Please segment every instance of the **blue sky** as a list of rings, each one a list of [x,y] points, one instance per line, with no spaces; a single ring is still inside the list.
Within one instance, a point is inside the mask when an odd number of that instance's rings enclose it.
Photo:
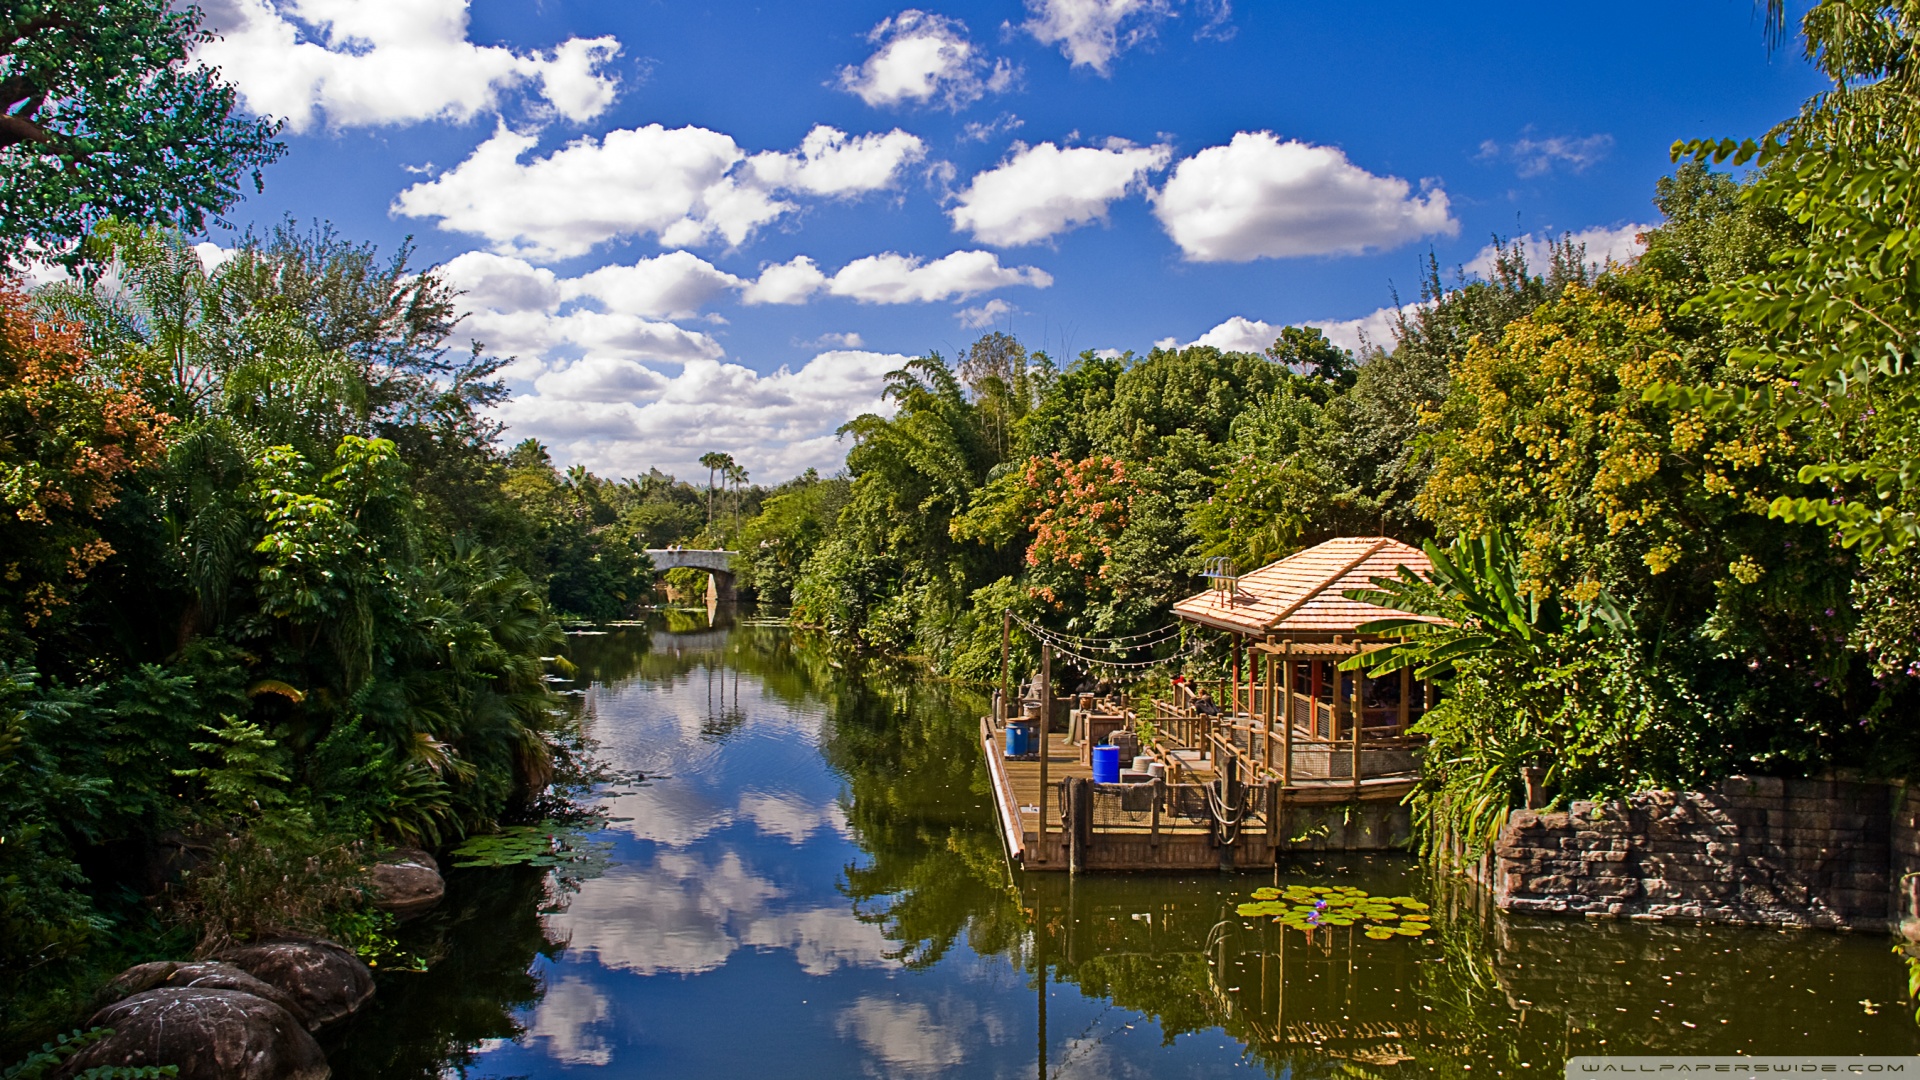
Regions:
[[[1477,5],[1156,0],[1000,0],[907,8],[887,3],[597,3],[563,0],[212,0],[206,10],[225,38],[205,48],[257,112],[287,117],[290,152],[232,217],[240,224],[319,218],[389,249],[407,234],[467,292],[464,332],[511,356],[510,437],[540,437],[560,460],[621,477],[657,467],[691,477],[704,450],[731,451],[764,483],[843,462],[839,423],[879,406],[880,376],[910,355],[959,352],[985,329],[1003,329],[1056,356],[1194,342],[1258,349],[1284,323],[1320,323],[1339,341],[1380,340],[1394,291],[1412,300],[1426,253],[1469,274],[1492,237],[1585,237],[1591,255],[1628,258],[1674,138],[1759,134],[1819,86],[1794,52],[1768,53],[1748,0]]]

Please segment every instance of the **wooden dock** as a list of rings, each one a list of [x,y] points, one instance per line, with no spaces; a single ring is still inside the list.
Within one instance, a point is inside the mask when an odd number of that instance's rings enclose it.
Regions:
[[[1047,736],[1044,768],[1038,754],[1019,760],[1005,756],[1005,729],[990,717],[981,721],[980,742],[991,779],[997,816],[1010,859],[1025,869],[1043,871],[1187,871],[1267,868],[1288,851],[1391,850],[1407,846],[1411,826],[1402,799],[1417,781],[1407,768],[1385,775],[1334,775],[1343,755],[1322,752],[1318,770],[1306,751],[1286,782],[1234,742],[1235,724],[1216,724],[1210,753],[1166,739],[1149,749],[1168,768],[1169,780],[1147,784],[1095,784],[1082,757],[1085,748],[1057,732]],[[1258,745],[1263,734],[1257,723],[1239,724],[1247,751]]]

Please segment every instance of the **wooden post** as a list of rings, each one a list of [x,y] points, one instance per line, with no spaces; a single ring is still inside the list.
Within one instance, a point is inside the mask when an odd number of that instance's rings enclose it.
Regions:
[[[1281,774],[1283,787],[1291,785],[1292,773],[1292,714],[1294,706],[1295,680],[1295,664],[1292,657],[1292,645],[1289,640],[1284,655],[1285,670],[1283,684],[1286,715],[1282,726],[1282,765]]]
[[[1153,788],[1151,803],[1150,834],[1150,846],[1157,848],[1159,837],[1160,814],[1161,800],[1166,789],[1165,784],[1157,781],[1152,784]]]
[[[1080,777],[1071,777],[1066,780],[1067,836],[1069,851],[1069,872],[1077,875],[1085,871],[1092,830],[1092,802],[1093,788],[1091,779]]]
[[[1010,720],[1014,709],[1010,677],[1010,641],[1012,617],[1010,611],[1005,611],[1003,615],[1001,682],[1004,703],[1002,721]]]
[[[1270,653],[1266,653],[1265,658],[1264,698],[1262,711],[1264,723],[1262,737],[1262,755],[1265,778],[1270,780],[1273,772],[1273,732],[1276,714],[1274,695],[1276,658]]]
[[[1242,671],[1242,656],[1243,642],[1239,634],[1234,634],[1233,641],[1231,680],[1231,696],[1226,715],[1230,722],[1237,718],[1240,703],[1239,699]]]
[[[1362,736],[1364,725],[1364,716],[1362,708],[1365,675],[1363,671],[1356,670],[1354,674],[1353,690],[1348,719],[1352,729],[1351,755],[1352,785],[1357,796],[1361,783]]]
[[[1319,713],[1319,706],[1323,685],[1322,663],[1317,657],[1309,661],[1310,667],[1309,692],[1310,697],[1309,730],[1316,739],[1320,736]],[[1335,694],[1335,709],[1330,709],[1330,713],[1337,711],[1337,694]]]
[[[1050,756],[1050,729],[1052,701],[1050,672],[1051,660],[1051,644],[1043,641],[1041,647],[1041,705],[1038,738],[1039,763],[1038,828],[1039,841],[1037,847],[1040,862],[1046,862],[1046,836],[1048,832],[1048,760]]]
[[[1411,675],[1410,669],[1403,667],[1400,671],[1400,689],[1398,711],[1398,730],[1395,734],[1404,735],[1409,725],[1410,713],[1410,702],[1412,690]]]

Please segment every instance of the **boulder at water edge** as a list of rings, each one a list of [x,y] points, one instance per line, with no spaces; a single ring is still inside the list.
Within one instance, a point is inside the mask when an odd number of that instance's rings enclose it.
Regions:
[[[321,1049],[302,1024],[283,1008],[264,998],[234,990],[197,987],[165,987],[139,992],[95,1013],[88,1026],[112,1028],[113,1034],[70,1057],[56,1075],[68,1078],[100,1066],[177,1066],[179,1080],[325,1080],[331,1074]]]
[[[318,939],[283,939],[237,947],[220,953],[215,959],[240,969],[276,988],[293,1000],[309,1030],[318,1030],[350,1016],[372,996],[375,988],[370,970],[356,955],[334,942]]]
[[[403,919],[431,909],[443,898],[445,882],[433,857],[424,850],[403,848],[395,851],[373,867],[371,875],[378,906]]]
[[[101,1007],[147,990],[165,987],[231,990],[263,998],[284,1009],[305,1026],[306,1018],[302,1009],[290,996],[273,986],[230,964],[211,961],[189,962],[161,961],[143,964],[127,969],[113,979],[96,999],[96,1005]]]

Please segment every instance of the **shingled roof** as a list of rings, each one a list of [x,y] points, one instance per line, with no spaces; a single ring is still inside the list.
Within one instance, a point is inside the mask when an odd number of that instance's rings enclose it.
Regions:
[[[1431,571],[1431,563],[1422,551],[1386,537],[1338,537],[1239,577],[1234,591],[1208,590],[1176,603],[1172,609],[1177,617],[1219,629],[1257,637],[1273,636],[1306,640],[1354,633],[1358,626],[1381,618],[1410,614],[1347,599],[1344,590],[1371,587],[1373,577],[1394,577],[1401,565],[1423,574]]]

